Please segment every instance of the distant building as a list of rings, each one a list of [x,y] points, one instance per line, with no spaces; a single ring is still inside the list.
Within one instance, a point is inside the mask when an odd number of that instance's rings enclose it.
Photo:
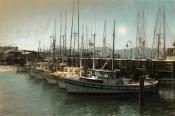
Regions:
[[[6,46],[0,46],[0,61],[2,61],[6,60],[7,57],[9,57],[10,52],[17,52],[18,51],[18,47]]]
[[[0,52],[3,53],[1,52],[5,53],[3,52],[14,51],[18,51],[18,47],[6,46],[0,46]]]

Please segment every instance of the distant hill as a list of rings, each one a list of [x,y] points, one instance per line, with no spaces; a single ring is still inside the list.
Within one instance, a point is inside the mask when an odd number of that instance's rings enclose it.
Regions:
[[[131,50],[131,49],[123,49],[119,50],[115,50],[115,54],[119,54],[121,58],[130,58]],[[146,58],[150,58],[151,56],[151,52],[154,50],[150,48],[145,48],[145,54]],[[132,54],[132,58],[136,58],[136,53],[137,49],[136,48],[132,48]],[[96,47],[96,51],[101,52],[102,48],[103,47]],[[106,51],[110,52],[111,51],[113,50],[110,48],[106,48]],[[107,53],[109,54],[111,53]]]
[[[121,58],[129,58],[131,53],[131,49],[123,49],[121,50],[115,50],[115,54],[116,53],[120,54]],[[150,58],[151,56],[151,52],[154,51],[156,51],[150,48],[145,48],[145,53],[144,51],[145,55],[146,58]],[[132,58],[135,58],[139,56],[136,56],[137,49],[136,48],[132,48]]]

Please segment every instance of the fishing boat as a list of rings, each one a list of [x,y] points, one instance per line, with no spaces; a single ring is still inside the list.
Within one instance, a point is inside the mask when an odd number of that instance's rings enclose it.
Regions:
[[[75,80],[74,80],[70,78],[60,78],[60,80],[64,82],[68,93],[76,93],[95,94],[123,94],[134,93],[138,93],[140,89],[140,86],[139,79],[131,79],[123,77],[120,76],[120,70],[118,70],[114,69],[114,55],[115,37],[115,19],[114,21],[113,40],[112,62],[111,69],[112,70],[104,70],[105,65],[106,66],[106,62],[105,64],[100,70],[96,69],[95,68],[95,33],[94,36],[94,43],[93,62],[93,66],[92,70],[90,70],[87,76],[84,76],[80,75],[79,79]],[[152,92],[157,90],[158,81],[149,78],[145,78],[144,87],[144,91],[147,92]]]
[[[30,69],[28,71],[28,75],[29,73],[30,77],[34,77],[38,79],[45,79],[43,75],[45,75],[42,73],[46,72],[46,68],[48,64],[48,62],[38,62],[33,64],[32,64]]]
[[[117,74],[115,71],[97,70],[93,72],[95,75],[87,77],[85,77],[81,76],[80,79],[76,80],[74,80],[70,78],[60,78],[60,80],[64,81],[65,85],[66,83],[66,88],[68,93],[77,93],[94,94],[115,94],[126,93],[124,94],[133,93],[138,93],[139,91],[140,86],[139,81],[135,81],[131,79],[125,78],[119,78],[118,79]],[[144,87],[144,91],[147,92],[153,92],[157,90],[158,81],[149,78],[145,78]]]
[[[58,71],[53,74],[57,81],[57,83],[60,89],[61,88],[66,88],[65,82],[64,81],[63,82],[61,78],[71,79],[74,80],[78,80],[79,78],[79,74],[80,68],[78,67],[64,67],[64,70],[62,71]]]
[[[47,80],[48,84],[57,84],[57,78],[61,77],[59,76],[64,76],[63,73],[63,69],[65,65],[61,64],[60,63],[58,67],[56,67],[56,71],[52,72],[51,71],[47,71],[44,75],[44,78]]]

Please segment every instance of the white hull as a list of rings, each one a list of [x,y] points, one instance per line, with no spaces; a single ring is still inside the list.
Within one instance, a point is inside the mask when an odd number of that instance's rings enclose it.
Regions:
[[[29,73],[30,77],[34,77],[38,79],[44,79],[44,77],[42,73],[42,72],[35,70],[30,70]]]
[[[44,74],[38,73],[37,74],[36,78],[39,79],[45,79],[43,75]]]
[[[66,86],[65,82],[59,79],[57,79],[58,87],[64,89],[66,88]]]
[[[51,75],[45,75],[45,79],[46,79],[48,84],[57,84],[57,80]]]
[[[17,72],[27,72],[27,69],[23,66],[17,66]]]
[[[28,73],[30,77],[36,77],[37,76],[36,72],[32,71],[34,70],[29,70]]]

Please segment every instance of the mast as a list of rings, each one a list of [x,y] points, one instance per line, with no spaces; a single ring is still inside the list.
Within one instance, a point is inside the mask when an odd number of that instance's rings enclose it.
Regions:
[[[107,52],[106,48],[107,50],[106,45],[106,21],[105,19],[104,28],[103,37],[103,41],[102,54],[102,58],[106,58],[106,50]]]
[[[61,46],[62,42],[62,13],[60,13],[60,60],[62,57],[62,44]]]
[[[113,34],[113,43],[112,56],[112,71],[114,71],[114,55],[115,43],[115,19],[114,21]]]
[[[152,46],[154,50],[155,48],[156,52],[155,54],[152,54],[152,56],[156,56],[157,59],[164,59],[166,58],[166,54],[165,51],[166,53],[165,49],[166,51],[165,45],[166,45],[165,41],[166,43],[165,27],[165,11],[164,11],[160,9],[159,8],[157,15],[156,23],[154,33],[153,44]]]
[[[78,51],[79,49],[79,44],[80,40],[79,35],[79,0],[78,1]]]
[[[65,30],[64,34],[65,32],[64,37],[64,52],[63,56],[65,54],[66,55],[67,51],[66,53],[66,49],[67,43],[66,45],[67,41],[67,12],[65,10]],[[66,57],[67,56],[65,56],[65,57]]]
[[[95,70],[95,40],[96,34],[93,34],[93,40],[94,38],[93,47],[94,45],[93,50],[93,70]]]
[[[82,32],[81,39],[81,43],[82,55],[84,52],[85,47],[84,44],[84,25],[82,25]]]
[[[156,39],[155,39],[157,35],[156,36],[157,32],[157,28],[159,16],[157,12],[157,14],[156,21],[154,29],[153,41],[152,46],[151,57],[152,59],[155,58],[156,55],[158,55],[157,53],[159,52],[155,51],[153,53],[154,48],[155,50]],[[159,56],[157,56],[157,57],[158,57]]]
[[[88,27],[86,23],[86,54],[88,51]]]
[[[137,28],[136,43],[136,49],[137,47],[136,51],[137,49],[136,53],[136,57],[139,58],[145,58],[145,51],[146,39],[144,25],[144,12],[142,11],[141,13],[139,10],[138,15]]]
[[[55,59],[56,47],[56,35],[57,37],[56,32],[56,18],[55,16],[54,27],[53,40],[53,54],[52,59],[54,60]]]
[[[71,56],[71,49],[72,43],[73,31],[73,27],[74,19],[73,21],[74,9],[74,0],[73,1],[73,5],[72,14],[72,18],[71,31],[70,44],[70,58]]]
[[[84,26],[82,26],[82,32],[83,30],[81,38],[81,44],[80,55],[80,71],[81,69],[82,67],[82,57],[84,46]],[[80,72],[80,76],[81,75],[81,71]]]
[[[38,44],[38,52],[41,52],[41,41],[39,39]]]
[[[164,33],[163,44],[164,42],[163,47],[163,58],[165,61],[166,57],[166,36],[165,23],[166,22],[165,19],[165,8],[164,6],[163,13],[163,29]]]

